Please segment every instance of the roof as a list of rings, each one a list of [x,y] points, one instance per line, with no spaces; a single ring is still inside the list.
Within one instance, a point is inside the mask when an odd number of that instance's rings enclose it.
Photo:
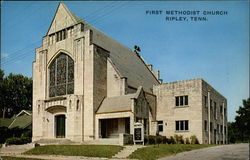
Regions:
[[[152,93],[151,87],[152,89],[153,87],[153,85],[157,85],[159,84],[158,80],[154,77],[153,73],[149,70],[144,61],[135,53],[131,50],[127,49],[123,51],[125,52],[111,52],[110,57],[111,60],[115,66],[119,71],[122,76],[127,78],[127,81],[128,85],[129,85],[136,88],[142,85],[145,90],[146,91]]]
[[[156,77],[154,75],[149,69],[147,65],[140,55],[129,48],[125,46],[124,46],[106,35],[94,27],[90,25],[79,17],[69,11],[67,7],[62,3],[59,3],[59,5],[55,14],[53,22],[59,9],[64,10],[65,10],[65,13],[68,13],[70,17],[74,19],[75,23],[81,23],[85,24],[87,29],[90,29],[102,35],[110,41],[111,43],[119,46],[119,50],[117,50],[116,47],[111,46],[113,45],[109,45],[106,49],[110,51],[110,59],[114,65],[121,75],[122,77],[126,77],[128,85],[133,87],[136,88],[140,86],[143,86],[144,90],[148,92],[153,93],[152,92],[153,85],[157,85],[160,84]],[[96,44],[104,48],[105,48],[104,43],[100,44]]]
[[[0,118],[0,127],[7,127],[13,122],[14,118]]]
[[[9,128],[14,128],[16,127],[24,129],[25,128],[31,124],[32,122],[32,116],[27,115],[23,115],[23,116],[16,117],[14,121],[10,124]]]
[[[31,115],[32,113],[32,111],[28,110],[23,110],[17,114],[16,117],[24,115]]]
[[[132,100],[130,99],[137,99],[142,91],[143,91],[143,87],[141,86],[137,89],[136,93],[124,95],[112,97],[105,98],[101,104],[98,110],[97,109],[97,114],[100,113],[107,113],[118,112],[131,111]]]
[[[4,127],[13,128],[17,127],[23,129],[29,126],[30,124],[31,126],[32,120],[32,111],[26,110],[22,110],[20,113],[15,116],[14,116],[11,118],[0,118],[0,127]]]
[[[131,99],[134,98],[135,94],[127,94],[129,95],[125,95],[119,96],[106,98],[104,99],[101,105],[97,111],[97,115],[99,113],[108,113],[117,112],[130,111],[131,109],[131,103],[132,103]]]

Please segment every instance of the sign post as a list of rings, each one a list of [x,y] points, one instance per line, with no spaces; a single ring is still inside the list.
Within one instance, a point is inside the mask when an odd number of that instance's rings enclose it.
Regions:
[[[134,124],[134,137],[133,135],[134,144],[138,143],[138,142],[143,144],[144,146],[144,127],[142,123],[138,123],[138,122]]]

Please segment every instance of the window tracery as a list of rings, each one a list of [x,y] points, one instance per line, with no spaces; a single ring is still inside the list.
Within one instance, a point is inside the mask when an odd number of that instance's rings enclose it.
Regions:
[[[62,96],[60,95],[73,94],[74,92],[74,62],[72,58],[67,55],[63,53],[62,53],[56,57],[53,61],[49,67],[49,76],[50,74],[49,83],[49,97]]]

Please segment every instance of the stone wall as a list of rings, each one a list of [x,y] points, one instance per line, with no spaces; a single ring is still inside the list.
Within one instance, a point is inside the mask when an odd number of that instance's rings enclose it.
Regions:
[[[210,143],[219,144],[223,144],[227,142],[227,101],[225,97],[224,97],[219,93],[211,86],[206,82],[202,79],[202,98],[203,102],[202,105],[203,113],[202,111],[203,117],[203,143],[209,143],[209,133],[210,135]],[[211,131],[209,127],[210,122],[212,122]],[[207,123],[206,131],[205,129],[205,120]],[[210,109],[210,121],[209,123],[209,111]],[[216,110],[215,107],[215,102],[216,104]],[[226,129],[226,134],[225,131],[225,127]],[[225,113],[223,112],[226,111]],[[216,129],[216,134],[215,132]],[[216,137],[216,142],[215,140]]]
[[[157,102],[157,106],[156,117],[157,121],[163,121],[163,131],[158,134],[169,137],[176,134],[181,135],[185,138],[194,135],[196,135],[199,141],[202,142],[202,109],[201,88],[202,86],[201,79],[197,79],[193,80],[189,80],[177,82],[172,82],[156,86],[154,86],[154,93],[156,96]],[[188,96],[188,105],[182,106],[175,106],[175,96],[184,96],[186,95]],[[183,121],[188,120],[189,125],[189,129],[184,131],[176,131],[176,121]]]

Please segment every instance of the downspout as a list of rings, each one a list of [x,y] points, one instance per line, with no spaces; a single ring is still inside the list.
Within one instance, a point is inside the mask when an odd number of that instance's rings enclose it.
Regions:
[[[224,101],[223,103],[223,135],[222,133],[223,137],[223,144],[225,144],[225,111],[224,113],[225,109],[224,110],[225,106]]]
[[[210,118],[210,104],[211,106],[210,101],[210,91],[208,91],[208,144],[211,144],[211,140],[210,142],[211,137],[211,133],[210,132],[211,128],[209,127],[211,127],[210,122],[211,121]]]

